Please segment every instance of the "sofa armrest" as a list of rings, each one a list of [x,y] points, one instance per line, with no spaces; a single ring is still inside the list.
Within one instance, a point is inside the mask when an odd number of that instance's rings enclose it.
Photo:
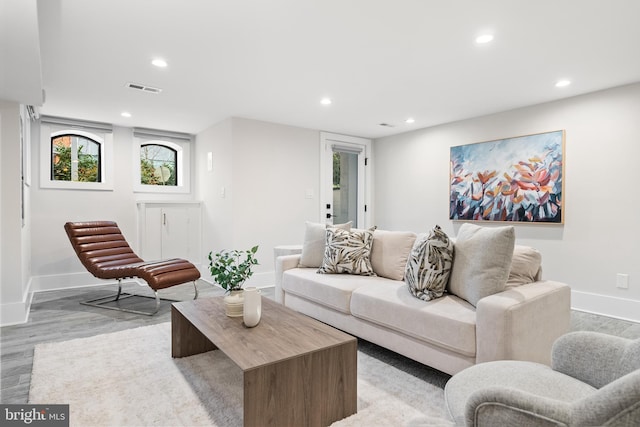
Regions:
[[[275,301],[281,304],[284,304],[284,292],[282,288],[282,276],[285,271],[294,268],[298,267],[300,261],[301,255],[299,254],[295,254],[291,255],[286,255],[277,257],[275,261]]]
[[[525,360],[551,365],[551,346],[557,338],[569,331],[570,325],[570,287],[563,283],[551,281],[538,281],[507,290],[481,299],[476,306],[476,363],[498,360]]]
[[[581,331],[567,334],[559,338],[554,344],[552,352],[552,368],[558,371],[587,383],[599,389],[620,376],[620,363],[625,356],[625,352],[631,340],[625,338],[593,332]]]
[[[502,425],[506,426],[529,425],[568,425],[571,418],[572,408],[569,403],[543,397],[517,389],[492,386],[471,393],[465,407],[466,426],[491,426]]]

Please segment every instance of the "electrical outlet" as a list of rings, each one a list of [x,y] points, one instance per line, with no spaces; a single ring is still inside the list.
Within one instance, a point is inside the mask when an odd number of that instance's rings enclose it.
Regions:
[[[619,288],[624,289],[628,289],[629,274],[624,274],[618,273],[616,277],[616,287]]]

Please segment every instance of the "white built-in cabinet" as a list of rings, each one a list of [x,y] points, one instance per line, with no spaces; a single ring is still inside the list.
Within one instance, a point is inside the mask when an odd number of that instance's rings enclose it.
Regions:
[[[201,202],[138,202],[139,234],[139,240],[140,256],[147,261],[172,258],[181,258],[186,259],[198,266],[202,263],[201,244]]]

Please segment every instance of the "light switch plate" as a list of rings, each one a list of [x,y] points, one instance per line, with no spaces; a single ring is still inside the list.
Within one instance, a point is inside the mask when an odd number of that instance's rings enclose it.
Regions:
[[[212,152],[207,152],[207,171],[211,172],[213,168],[213,156]]]

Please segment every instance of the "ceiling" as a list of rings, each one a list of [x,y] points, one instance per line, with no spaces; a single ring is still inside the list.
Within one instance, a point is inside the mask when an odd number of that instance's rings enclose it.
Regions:
[[[41,63],[41,86],[47,94],[40,114],[191,133],[197,133],[228,117],[242,117],[371,138],[527,106],[640,81],[640,0],[455,0],[113,0],[37,0],[39,43],[15,37],[9,44],[36,44],[26,50],[38,52]],[[126,87],[127,82],[162,88],[161,94],[143,93]],[[482,33],[494,34],[494,42],[477,45],[474,39]],[[150,62],[158,56],[169,62],[166,68],[153,67]],[[554,86],[559,79],[570,79],[572,84],[561,89]],[[319,104],[322,97],[330,97],[334,103],[328,106]],[[34,78],[18,71],[14,73],[25,79]],[[123,110],[133,115],[129,119],[121,116]],[[404,123],[408,117],[416,118],[413,124]],[[26,0],[1,0],[15,4]]]

